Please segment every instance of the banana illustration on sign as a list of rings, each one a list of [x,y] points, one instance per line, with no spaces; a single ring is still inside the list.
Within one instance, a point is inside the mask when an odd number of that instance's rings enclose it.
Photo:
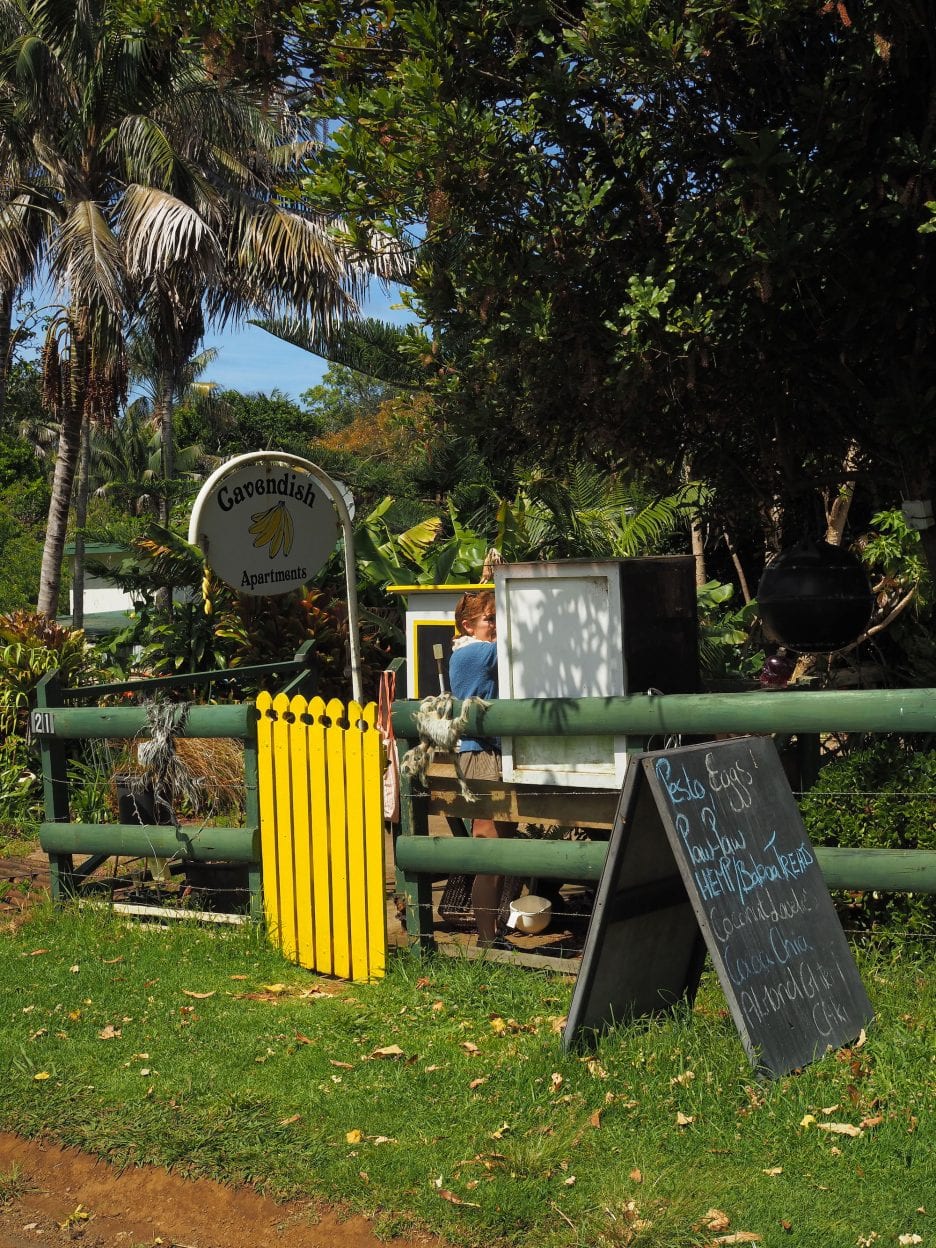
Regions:
[[[268,509],[251,515],[252,523],[248,531],[254,536],[253,547],[259,548],[265,545],[269,547],[269,557],[273,560],[281,551],[288,556],[294,539],[294,523],[284,501],[279,501]]]

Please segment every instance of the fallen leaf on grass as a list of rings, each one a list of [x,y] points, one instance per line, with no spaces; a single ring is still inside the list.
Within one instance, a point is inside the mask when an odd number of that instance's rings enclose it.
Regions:
[[[710,1208],[703,1217],[703,1225],[706,1230],[717,1232],[727,1230],[730,1224],[730,1219],[728,1215],[719,1209],[714,1208]]]
[[[902,1245],[914,1245],[921,1244],[923,1240],[920,1234],[912,1233],[898,1235],[898,1243]]]
[[[317,988],[305,989],[298,994],[301,999],[320,998],[331,996],[329,993]]]
[[[490,1138],[497,1139],[501,1139],[505,1134],[509,1132],[511,1128],[510,1123],[505,1121],[500,1127],[491,1134]]]
[[[552,1092],[558,1091],[562,1086],[564,1082],[564,1077],[558,1072],[552,1072],[550,1079]]]
[[[679,1075],[670,1079],[670,1087],[677,1085],[686,1086],[692,1082],[695,1078],[695,1073],[692,1071],[684,1071]]]
[[[280,1120],[278,1125],[283,1126],[292,1125],[300,1121],[301,1116],[297,1113],[289,1117]]]
[[[246,981],[248,978],[248,976],[244,974],[233,974],[229,976],[229,978],[236,981]]]
[[[439,1065],[430,1065],[424,1068],[424,1073],[428,1074],[436,1072],[444,1068]]]
[[[203,999],[207,999],[215,995],[215,991],[201,992],[183,989],[182,993],[188,997],[201,1000]]]
[[[352,1063],[341,1061],[334,1059],[329,1059],[329,1065],[343,1069],[353,1069],[354,1067]]]
[[[284,993],[288,990],[288,986],[283,983],[275,983],[273,984],[261,985],[266,992],[276,995],[280,995]],[[199,995],[197,994],[188,994],[191,995]]]
[[[438,1194],[444,1200],[454,1205],[476,1208],[482,1207],[474,1202],[470,1202],[463,1200],[447,1189],[439,1189]]]
[[[642,1171],[638,1168],[634,1168],[629,1174],[630,1180],[639,1184],[643,1182],[643,1178]]]
[[[46,1071],[42,1071],[37,1073],[32,1077],[36,1081],[44,1081],[50,1079],[50,1073]]]
[[[295,1032],[295,1041],[301,1045],[311,1045],[312,1041],[307,1036],[299,1032]]]
[[[862,1129],[854,1124],[834,1122],[832,1123],[816,1123],[817,1129],[830,1133],[851,1137],[860,1137],[863,1133]]]
[[[573,1175],[563,1180],[563,1185],[569,1187],[574,1186],[577,1180],[575,1175]]]
[[[473,1080],[469,1083],[469,1087],[472,1091],[487,1082],[487,1077],[480,1077]]]
[[[590,1115],[589,1122],[593,1128],[598,1129],[601,1127],[601,1118],[603,1110],[599,1108]]]
[[[46,948],[40,948],[31,951],[27,956],[33,957],[43,955],[50,952],[50,950]]]
[[[782,1173],[783,1169],[781,1166],[776,1166],[762,1170],[764,1174],[771,1177],[776,1176]]]
[[[801,1120],[799,1124],[800,1127],[805,1129],[815,1124],[817,1120],[814,1115],[807,1113]]]
[[[420,977],[416,982],[415,987],[418,989],[424,989],[430,986],[431,982],[430,978],[424,977]]]
[[[479,1047],[474,1043],[470,1041],[465,1041],[461,1043],[460,1047],[464,1049],[468,1054],[473,1055],[480,1052]]]
[[[358,1129],[352,1129],[346,1133],[346,1142],[349,1144],[359,1144],[363,1139],[363,1133]]]
[[[694,1120],[694,1116],[684,1114],[682,1111],[678,1111],[676,1117],[676,1124],[680,1127],[684,1127],[692,1124]]]
[[[727,1245],[745,1243],[757,1243],[762,1241],[762,1235],[752,1232],[746,1232],[742,1231],[736,1233],[717,1237],[714,1243]]]
[[[110,1024],[107,1024],[98,1034],[98,1039],[107,1040],[120,1037],[122,1033],[121,1029],[117,1028]]]
[[[403,1051],[397,1044],[375,1048],[368,1056],[373,1059],[395,1058],[405,1056]]]
[[[118,956],[118,957],[103,960],[103,965],[112,965],[122,963],[124,960],[123,956]]]
[[[881,1113],[872,1117],[864,1118],[859,1124],[860,1128],[865,1129],[870,1129],[881,1125],[884,1121],[884,1117]]]

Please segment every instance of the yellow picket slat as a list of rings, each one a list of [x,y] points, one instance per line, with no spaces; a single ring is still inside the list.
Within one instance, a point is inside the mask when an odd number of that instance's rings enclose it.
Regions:
[[[346,714],[348,725],[344,734],[345,762],[346,824],[347,830],[349,917],[352,978],[356,980],[367,979],[368,972],[365,837],[364,819],[362,709],[356,701],[348,703]]]
[[[290,742],[291,756],[291,795],[293,854],[295,878],[297,957],[299,964],[309,969],[317,969],[315,950],[313,917],[315,905],[314,875],[312,868],[311,837],[311,798],[309,784],[309,749],[307,717],[307,700],[298,694],[290,700],[289,709],[293,717]]]
[[[316,970],[329,975],[334,969],[332,930],[332,894],[329,864],[328,775],[324,719],[326,708],[322,697],[315,697],[309,702],[308,715],[312,722],[308,725],[307,734],[312,820],[312,870],[315,883],[315,906],[313,920],[316,954]]]
[[[382,777],[384,766],[383,744],[377,726],[377,704],[371,703],[364,708],[363,759],[362,789],[364,796],[363,830],[366,860],[366,887],[364,900],[367,914],[368,972],[370,978],[382,977],[386,972],[387,950],[387,924],[385,890],[385,851]]]
[[[275,773],[277,864],[280,927],[278,943],[285,957],[295,961],[297,949],[291,761],[291,724],[287,718],[289,700],[286,694],[277,694],[273,701],[273,709],[276,714],[272,732]]]
[[[263,693],[256,699],[264,911],[271,940],[294,962],[322,973],[363,980],[385,974],[387,934],[384,892],[383,749],[376,723],[377,705],[328,701]]]
[[[348,889],[348,864],[346,782],[344,760],[345,730],[342,726],[346,712],[344,704],[338,699],[331,699],[326,706],[327,725],[325,730],[328,779],[328,816],[329,844],[332,892],[332,927],[334,974],[343,979],[351,976],[350,946],[350,909]]]

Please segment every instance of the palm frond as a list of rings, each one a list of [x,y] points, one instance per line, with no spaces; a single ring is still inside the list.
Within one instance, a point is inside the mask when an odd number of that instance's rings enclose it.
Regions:
[[[73,303],[102,304],[117,314],[123,308],[124,276],[120,245],[98,204],[91,199],[82,199],[70,207],[50,248],[51,272],[58,284],[69,291]]]
[[[168,271],[177,266],[197,267],[207,281],[222,261],[223,249],[216,233],[197,210],[174,196],[150,186],[130,184],[122,197],[118,218],[129,270],[134,275],[144,276]]]
[[[308,323],[286,318],[257,319],[250,322],[276,337],[333,363],[340,364],[364,375],[403,389],[418,389],[424,381],[424,371],[417,359],[431,349],[429,339],[412,325],[404,328],[373,318],[355,317],[344,321],[329,332]]]

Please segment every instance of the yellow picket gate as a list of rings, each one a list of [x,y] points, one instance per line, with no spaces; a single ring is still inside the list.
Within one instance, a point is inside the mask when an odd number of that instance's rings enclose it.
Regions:
[[[385,973],[387,943],[382,782],[383,754],[375,703],[360,707],[359,703],[263,693],[257,697],[259,794],[264,912],[270,937],[288,959],[315,971],[360,981],[378,977]]]

